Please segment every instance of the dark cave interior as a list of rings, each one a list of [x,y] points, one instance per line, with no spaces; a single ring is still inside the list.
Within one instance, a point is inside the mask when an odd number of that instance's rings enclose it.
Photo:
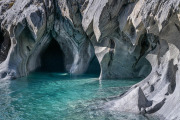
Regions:
[[[7,57],[11,44],[11,42],[8,32],[7,32],[0,30],[0,39],[1,37],[0,42],[0,63],[4,61]]]
[[[64,56],[63,52],[60,47],[60,46],[56,40],[54,39],[52,39],[48,46],[43,52],[41,55],[41,66],[38,70],[42,72],[66,72],[64,64]]]
[[[41,67],[36,70],[36,71],[45,72],[59,72],[64,73],[62,72],[67,72],[65,68],[64,61],[64,57],[65,57],[63,52],[58,42],[54,39],[52,39],[46,49],[42,52],[41,57]],[[90,63],[88,68],[86,72],[84,73],[87,74],[94,74],[99,75],[101,70],[100,71],[100,66],[96,56],[94,56]]]
[[[95,55],[93,59],[92,59],[86,72],[86,74],[93,74],[100,75],[100,71],[101,71],[100,65],[96,56]]]

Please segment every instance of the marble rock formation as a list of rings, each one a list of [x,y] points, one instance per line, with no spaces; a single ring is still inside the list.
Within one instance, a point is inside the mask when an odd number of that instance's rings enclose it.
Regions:
[[[97,57],[101,70],[99,79],[117,79],[124,78],[147,77],[139,83],[131,87],[131,89],[123,95],[115,100],[110,101],[107,105],[111,104],[110,110],[114,110],[148,114],[154,114],[165,117],[163,119],[180,119],[180,70],[180,46],[179,42],[180,38],[180,0],[0,0],[0,7],[0,79],[13,79],[28,75],[28,73],[35,70],[41,66],[41,55],[53,38],[57,41],[64,54],[64,65],[67,71],[72,74],[81,74],[85,72],[93,58]],[[126,107],[123,107],[125,103]]]

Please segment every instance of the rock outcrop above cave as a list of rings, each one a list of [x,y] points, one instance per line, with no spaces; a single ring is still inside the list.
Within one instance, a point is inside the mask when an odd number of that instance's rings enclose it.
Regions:
[[[89,64],[94,57],[96,55],[101,67],[100,79],[115,79],[122,78],[145,77],[150,73],[151,67],[150,63],[144,58],[149,48],[149,44],[146,40],[147,35],[143,33],[138,45],[133,45],[131,38],[122,31],[121,30],[121,19],[120,14],[127,4],[132,10],[136,3],[133,1],[128,2],[126,1],[105,1],[101,2],[98,0],[93,1],[91,0],[87,1],[83,0],[60,0],[56,1],[50,0],[29,0],[25,1],[21,0],[2,0],[0,3],[0,16],[2,41],[0,45],[1,47],[1,56],[0,75],[1,78],[15,78],[27,75],[30,72],[38,68],[41,64],[41,60],[40,56],[47,47],[51,40],[54,39],[58,42],[65,55],[65,69],[72,74],[83,74],[87,69]],[[130,14],[131,10],[127,13]],[[135,28],[133,28],[133,29],[135,33]]]
[[[101,69],[100,79],[118,79],[123,78],[146,77],[143,81],[135,85],[126,93],[117,100],[112,100],[117,104],[112,104],[111,109],[141,113],[161,115],[166,119],[180,119],[180,86],[180,70],[180,51],[180,4],[180,0],[0,0],[0,39],[0,78],[5,79],[12,79],[26,75],[30,72],[38,68],[41,64],[40,56],[46,48],[51,40],[54,39],[58,42],[65,56],[65,69],[72,74],[80,74],[86,71],[91,60],[96,56],[100,65]],[[121,109],[124,102],[128,105],[127,109]],[[134,96],[135,103],[127,102]],[[142,103],[138,100],[143,101]]]

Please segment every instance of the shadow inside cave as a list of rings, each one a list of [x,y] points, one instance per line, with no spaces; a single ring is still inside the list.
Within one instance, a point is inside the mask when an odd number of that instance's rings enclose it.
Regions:
[[[4,60],[5,62],[6,57],[7,59],[8,54],[11,44],[11,42],[8,32],[0,30],[0,39],[1,37],[0,44],[0,62],[1,64]]]
[[[37,70],[36,68],[35,72],[52,72],[67,73],[68,71],[66,69],[65,64],[66,60],[65,62],[65,56],[62,49],[61,48],[58,42],[54,39],[52,39],[49,44],[42,52],[40,56],[40,59],[41,65]],[[101,71],[100,65],[96,56],[95,55],[89,64],[88,68],[86,72],[83,74],[89,74],[98,75],[98,76],[100,75],[100,71]]]
[[[99,62],[96,56],[94,56],[90,63],[88,68],[85,74],[91,74],[98,75],[99,77],[101,69],[100,66]]]
[[[66,72],[66,70],[64,64],[64,54],[58,42],[54,39],[52,39],[47,47],[42,53],[40,57],[41,61],[41,67],[36,70],[39,72]]]

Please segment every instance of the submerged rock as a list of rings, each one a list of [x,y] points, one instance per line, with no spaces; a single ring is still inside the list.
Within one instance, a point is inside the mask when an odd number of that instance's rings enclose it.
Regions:
[[[138,88],[132,90],[129,94],[123,95],[125,96],[120,99],[112,101],[107,104],[107,106],[110,106],[109,109],[115,111],[113,110],[120,111],[118,110],[125,112],[143,113],[147,112],[145,111],[145,107],[146,108],[152,105],[152,102],[147,100],[147,99],[144,94],[141,88],[140,87],[136,87]]]
[[[63,52],[66,70],[72,74],[81,74],[85,72],[94,57],[96,56],[101,68],[100,79],[118,79],[123,78],[146,77],[143,81],[135,85],[123,96],[117,100],[118,107],[111,108],[122,111],[124,99],[128,105],[127,110],[132,110],[132,112],[137,112],[160,115],[168,119],[180,119],[180,82],[180,73],[179,69],[180,57],[180,46],[179,42],[180,34],[180,0],[100,0],[15,0],[0,0],[0,35],[1,39],[0,44],[0,78],[5,79],[12,79],[24,76],[30,72],[36,70],[41,64],[41,56],[52,39],[56,40],[59,44]],[[153,102],[150,106],[145,104],[149,101]],[[130,100],[128,99],[134,99],[134,102]],[[143,102],[140,104],[139,100]]]

